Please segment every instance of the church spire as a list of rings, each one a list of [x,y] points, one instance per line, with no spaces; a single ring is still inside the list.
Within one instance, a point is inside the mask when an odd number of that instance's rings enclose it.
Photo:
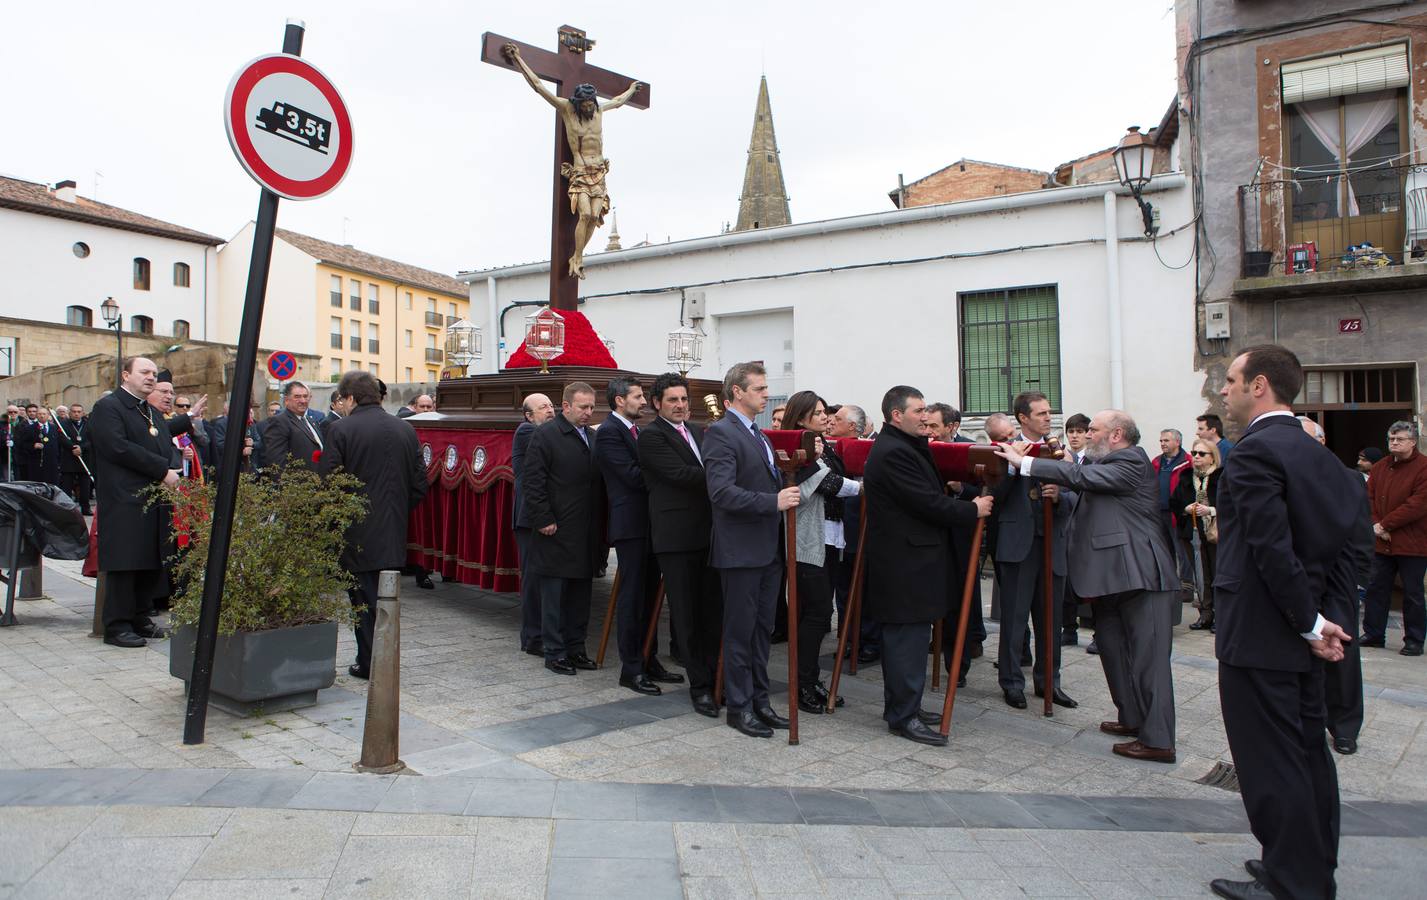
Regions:
[[[761,79],[754,123],[750,142],[737,223],[733,230],[740,231],[791,224],[789,205],[777,147],[766,80],[765,76]]]
[[[608,237],[608,242],[605,248],[606,252],[622,250],[622,246],[617,224],[617,210],[611,209],[611,230]]]

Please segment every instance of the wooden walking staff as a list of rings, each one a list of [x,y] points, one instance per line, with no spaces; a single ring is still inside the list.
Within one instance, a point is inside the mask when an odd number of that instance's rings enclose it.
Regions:
[[[798,620],[796,532],[796,507],[790,507],[785,513],[785,552],[787,571],[787,592],[789,633],[788,648],[789,669],[788,690],[789,745],[797,745],[799,741],[798,708],[798,644],[796,632]],[[768,431],[764,432],[773,447],[776,467],[783,473],[785,487],[795,487],[794,474],[814,457],[816,434],[803,430]]]
[[[602,668],[613,623],[615,618],[617,601],[621,581],[622,571],[617,567],[612,585],[595,662],[597,667]]]
[[[828,714],[834,711],[844,657],[850,634],[852,645],[852,653],[848,663],[850,674],[857,675],[861,611],[865,569],[864,551],[869,520],[865,493],[859,505],[858,544],[844,619],[839,624],[839,636],[829,691]],[[838,442],[837,453],[843,459],[846,475],[861,478],[865,468],[865,464],[874,442],[870,440],[844,439]]]
[[[650,619],[642,649],[642,658],[647,663],[651,655],[657,630],[658,623],[665,597],[665,585],[662,575],[658,585]]]
[[[1042,500],[1043,526],[1043,591],[1044,597],[1042,662],[1044,703],[1042,716],[1053,717],[1054,655],[1060,636],[1053,626],[1055,601],[1053,562],[1054,539],[1053,535],[1055,503]],[[1064,458],[1064,449],[1053,435],[1047,435],[1039,455],[1053,459]]]
[[[953,637],[952,656],[943,705],[940,733],[945,736],[949,734],[961,664],[965,650],[965,637],[969,622],[969,611],[975,587],[975,580],[979,575],[979,560],[987,518],[978,518],[974,528],[955,633]],[[994,447],[989,445],[976,445],[968,448],[968,462],[971,473],[983,485],[982,495],[989,493],[991,486],[1006,474],[1006,462],[995,454]]]

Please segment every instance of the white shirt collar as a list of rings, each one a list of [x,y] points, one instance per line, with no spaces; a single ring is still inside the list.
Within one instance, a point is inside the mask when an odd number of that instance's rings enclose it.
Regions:
[[[611,417],[621,422],[627,430],[635,425],[635,424],[616,411],[611,411]]]
[[[1295,414],[1290,410],[1272,410],[1256,416],[1250,423],[1248,427],[1251,428],[1260,421],[1269,417],[1282,416],[1294,417]]]

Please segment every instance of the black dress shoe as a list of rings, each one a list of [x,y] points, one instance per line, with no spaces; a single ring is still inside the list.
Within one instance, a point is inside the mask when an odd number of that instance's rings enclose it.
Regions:
[[[137,627],[133,632],[141,637],[154,640],[166,638],[169,632],[162,626],[154,624],[148,624],[150,625]]]
[[[1372,648],[1376,648],[1380,649],[1385,648],[1385,638],[1372,639],[1364,638],[1359,643],[1359,647]]]
[[[764,707],[753,710],[753,714],[757,720],[769,727],[775,729],[788,729],[790,725],[789,719],[778,714],[770,707]]]
[[[771,633],[770,642],[772,644],[786,643],[788,639],[787,632],[782,630],[776,630]]]
[[[691,698],[694,711],[701,715],[712,718],[718,718],[718,708],[714,701],[712,694],[703,694],[695,695]]]
[[[874,663],[880,660],[880,653],[877,649],[864,647],[859,650],[858,657],[859,664],[869,664]]]
[[[1188,626],[1192,630],[1207,630],[1212,627],[1214,620],[1213,616],[1201,613],[1197,620]]]
[[[1056,688],[1053,692],[1052,701],[1054,705],[1060,706],[1071,709],[1078,707],[1078,702],[1072,699],[1060,689]],[[1044,693],[1039,689],[1035,691],[1036,698],[1044,698]]]
[[[104,643],[125,648],[140,648],[146,646],[147,641],[138,634],[132,631],[127,631],[113,634],[106,634],[104,638]]]
[[[940,726],[942,718],[940,713],[924,710],[918,710],[916,717],[921,723],[930,727]]]
[[[826,700],[820,697],[814,690],[807,688],[799,688],[798,695],[798,708],[804,712],[812,714],[823,714],[826,710]]]
[[[752,711],[746,709],[739,711],[730,711],[727,718],[727,724],[731,727],[750,737],[771,738],[773,734],[772,729],[761,721]]]
[[[566,657],[566,661],[576,669],[589,670],[595,670],[598,668],[597,664],[584,653],[571,654]]]
[[[1099,655],[1100,652],[1096,641],[1094,639],[1087,645],[1086,650],[1087,654],[1094,655]]]
[[[416,583],[419,588],[427,590],[433,590],[435,586],[430,577],[429,574],[423,574],[416,577]]]
[[[1413,657],[1422,656],[1424,653],[1423,645],[1416,643],[1406,643],[1398,653],[1403,656]]]
[[[348,674],[352,677],[364,680],[369,680],[369,669],[353,664],[348,667]]]
[[[1274,896],[1267,886],[1258,880],[1241,882],[1224,879],[1214,879],[1210,884],[1211,889],[1214,894],[1227,900],[1273,900]]]
[[[543,657],[543,642],[537,640],[527,644],[523,650],[526,654],[539,657]]]
[[[829,696],[829,692],[826,686],[822,682],[817,682],[810,688],[818,697],[824,708],[828,707]],[[845,706],[845,700],[843,696],[838,695],[834,704],[835,708],[841,708]]]
[[[1351,755],[1357,752],[1357,744],[1356,739],[1348,737],[1335,737],[1332,742],[1333,749],[1338,753],[1342,755]]]
[[[895,726],[889,725],[889,732],[918,743],[933,746],[947,746],[948,738],[923,723],[918,715],[901,726]]]
[[[1074,631],[1063,631],[1061,638],[1061,646],[1078,646],[1078,632]]]
[[[1006,703],[1010,706],[1017,709],[1027,709],[1027,701],[1023,691],[1011,689],[1003,689],[1003,696]]]
[[[620,686],[645,695],[660,695],[662,692],[659,686],[652,681],[646,674],[641,673],[633,676],[626,676],[622,675],[619,679]]]
[[[685,680],[683,675],[669,672],[656,657],[652,657],[646,667],[646,673],[650,679],[656,682],[670,684],[682,684]]]
[[[1267,871],[1261,860],[1257,859],[1250,859],[1245,861],[1244,866],[1245,870],[1254,880],[1265,884],[1268,882]]]
[[[576,673],[576,668],[568,658],[559,658],[557,659],[547,659],[544,664],[546,669],[558,674],[574,676]]]

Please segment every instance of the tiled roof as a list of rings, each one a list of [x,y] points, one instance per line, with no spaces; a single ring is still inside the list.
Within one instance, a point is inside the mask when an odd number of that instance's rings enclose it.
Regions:
[[[355,249],[349,246],[329,242],[284,229],[277,228],[276,236],[322,262],[338,267],[377,276],[413,286],[465,298],[469,296],[469,285],[445,274],[421,268]]]
[[[172,224],[131,211],[81,197],[72,202],[59,199],[46,185],[0,176],[0,207],[100,225],[135,232],[213,246],[225,243],[222,238]]]

